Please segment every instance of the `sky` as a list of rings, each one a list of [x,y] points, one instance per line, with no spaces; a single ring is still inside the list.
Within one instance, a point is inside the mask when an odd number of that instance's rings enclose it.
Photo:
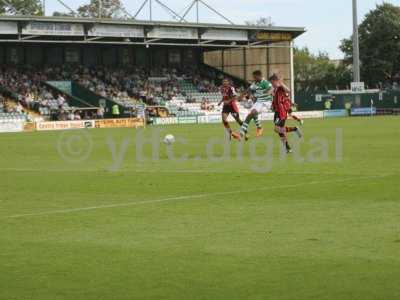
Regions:
[[[321,51],[327,52],[332,59],[339,59],[344,56],[338,48],[342,39],[350,36],[352,32],[352,0],[204,0],[210,5],[237,24],[242,24],[247,20],[255,20],[261,17],[271,17],[274,24],[278,26],[294,26],[305,27],[307,32],[295,40],[295,45],[301,47],[306,46],[314,53]],[[358,0],[359,9],[358,14],[360,23],[366,13],[384,1],[382,0]],[[224,23],[225,21],[200,4],[200,22]],[[160,0],[176,11],[182,13],[190,4],[193,0]],[[153,19],[160,20],[173,20],[170,16],[153,0]],[[128,12],[134,14],[145,0],[121,0]],[[55,11],[66,11],[57,0],[46,0],[46,14],[50,15]],[[74,9],[91,0],[61,0]],[[137,19],[148,19],[148,8],[143,10]],[[400,0],[385,0],[385,2],[400,6]],[[195,20],[194,9],[192,13],[187,16],[188,20]]]

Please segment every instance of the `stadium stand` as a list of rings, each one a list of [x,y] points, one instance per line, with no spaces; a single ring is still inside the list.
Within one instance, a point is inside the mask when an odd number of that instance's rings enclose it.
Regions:
[[[19,102],[13,107],[6,98],[0,96],[0,122],[21,121],[27,121],[28,119],[28,115],[23,111],[22,106]]]
[[[19,67],[3,67],[0,77],[0,84],[5,91],[12,95],[15,100],[20,102],[28,110],[39,112],[42,116],[54,119],[71,120],[85,118],[77,108],[70,106],[63,95],[52,90],[45,83],[51,81],[73,81],[88,90],[100,96],[111,100],[125,108],[131,109],[136,108],[144,109],[142,104],[165,106],[169,109],[171,114],[178,116],[190,116],[201,115],[216,108],[216,104],[221,98],[219,90],[219,84],[223,76],[214,72],[206,72],[200,69],[187,69],[183,71],[173,68],[149,68],[130,66],[123,68],[113,68],[101,66],[91,67],[74,66],[54,67],[49,66],[40,68],[27,66]]]

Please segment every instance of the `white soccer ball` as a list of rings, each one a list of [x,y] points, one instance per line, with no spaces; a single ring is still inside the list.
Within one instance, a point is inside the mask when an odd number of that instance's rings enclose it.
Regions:
[[[164,138],[163,142],[165,143],[163,144],[169,145],[173,144],[175,141],[175,137],[171,134],[167,134]]]

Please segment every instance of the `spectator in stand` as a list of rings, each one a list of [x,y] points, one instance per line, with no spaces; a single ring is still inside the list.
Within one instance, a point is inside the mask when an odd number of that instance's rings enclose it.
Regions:
[[[68,120],[75,120],[75,115],[73,111],[71,109],[68,115]]]
[[[23,111],[23,107],[20,101],[19,100],[15,108],[15,112],[18,113],[22,113]]]
[[[74,120],[81,120],[81,116],[80,111],[76,111],[74,115]]]
[[[92,114],[88,111],[86,110],[84,113],[84,117],[83,118],[84,120],[88,120],[92,119]]]
[[[100,105],[100,106],[97,110],[96,115],[97,119],[102,119],[104,118],[104,114],[105,112],[104,107]]]
[[[63,106],[66,101],[62,94],[59,94],[57,99],[58,105],[59,107],[63,107]]]
[[[201,110],[208,110],[208,106],[209,104],[207,99],[205,98],[203,98],[201,104]]]
[[[59,113],[58,120],[61,121],[66,121],[68,118],[68,113],[62,108],[61,108]]]
[[[25,97],[24,99],[25,105],[28,109],[33,109],[34,107],[34,94],[32,92],[28,92]]]

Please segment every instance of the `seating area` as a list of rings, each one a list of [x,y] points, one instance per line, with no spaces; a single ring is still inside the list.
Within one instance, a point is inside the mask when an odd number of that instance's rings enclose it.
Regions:
[[[213,91],[199,91],[199,90],[191,81],[183,79],[182,79],[178,81],[179,86],[183,94],[186,95],[186,99],[190,99],[189,103],[190,102],[202,102],[203,100],[207,100],[211,102],[219,102],[221,99],[221,94],[218,89],[214,89]]]
[[[59,112],[70,110],[71,108],[67,102],[65,101],[61,101],[57,99],[50,99],[46,101],[44,101],[42,102],[38,109],[40,114],[44,116],[50,116],[51,112],[54,111],[61,111]]]
[[[17,101],[21,102],[24,107],[35,111],[46,117],[54,116],[54,112],[61,113],[72,109],[62,95],[53,92],[45,85],[45,81],[73,81],[101,96],[109,99],[130,110],[135,110],[139,105],[167,106],[172,114],[185,116],[196,115],[216,109],[216,102],[220,101],[221,97],[217,83],[218,79],[215,74],[204,74],[196,69],[185,69],[184,71],[172,68],[154,68],[150,69],[134,66],[128,66],[124,69],[99,66],[95,67],[74,66],[38,68],[27,66],[19,67],[2,67],[0,75],[0,86],[13,95]],[[178,103],[197,103],[196,107],[182,108]],[[211,103],[204,109],[204,103]]]
[[[45,117],[49,117],[52,111],[60,112],[63,110],[70,108],[65,98],[61,95],[52,93],[44,84],[47,80],[64,80],[67,76],[62,68],[58,68],[44,67],[39,69],[27,66],[15,67],[8,67],[6,66],[1,68],[0,83],[3,95],[10,97],[17,103],[22,106],[20,110],[23,108],[27,115],[27,111],[34,111]]]
[[[0,97],[0,122],[6,123],[7,122],[23,121],[27,121],[28,117],[27,113],[17,111],[17,109],[15,108],[11,108],[7,100],[2,97]]]
[[[10,113],[0,112],[0,122],[6,122],[23,121],[27,121],[27,115],[23,113],[16,113],[14,112]]]

